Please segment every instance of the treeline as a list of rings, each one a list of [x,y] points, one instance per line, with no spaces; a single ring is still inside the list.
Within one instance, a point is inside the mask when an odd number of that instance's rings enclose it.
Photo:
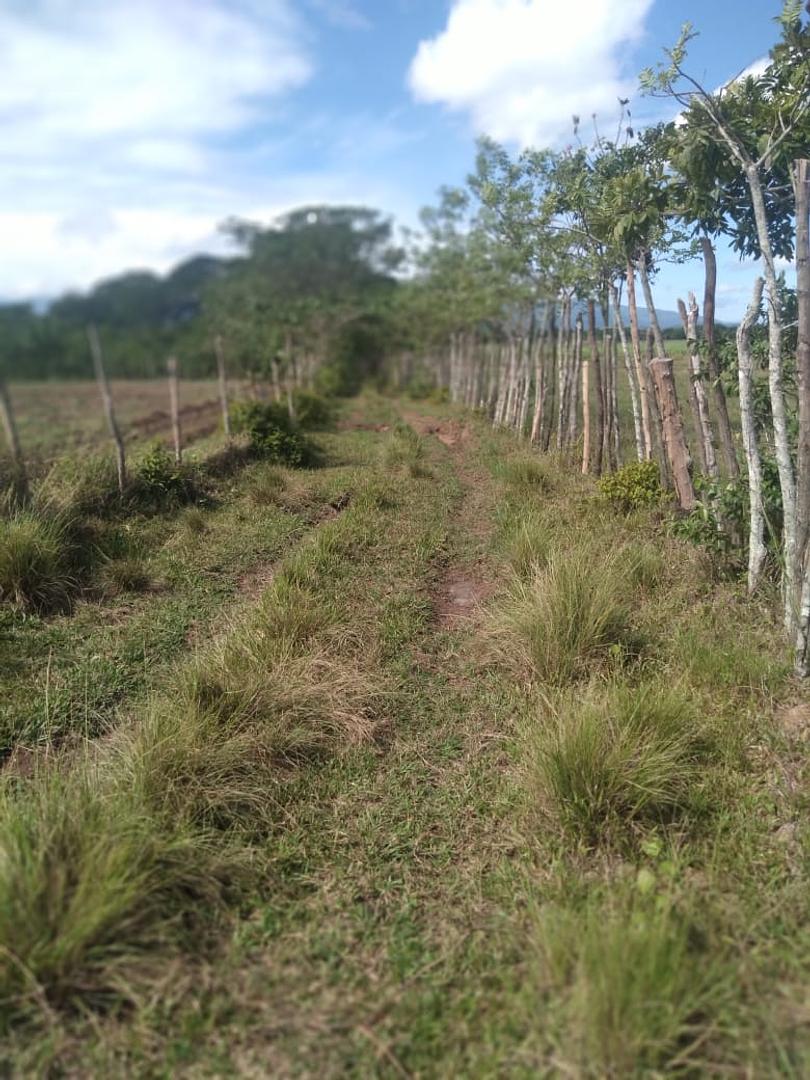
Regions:
[[[234,219],[223,226],[239,253],[230,259],[201,255],[187,260],[163,277],[147,271],[132,271],[99,284],[85,295],[70,294],[52,303],[44,312],[24,303],[0,307],[0,376],[7,379],[88,378],[94,374],[87,339],[88,325],[99,329],[110,376],[148,378],[164,374],[168,355],[175,356],[185,377],[207,377],[216,372],[215,337],[223,337],[231,371],[269,379],[281,372],[295,373],[295,382],[311,382],[315,367],[331,367],[322,377],[334,389],[353,389],[378,366],[385,345],[380,318],[403,253],[393,245],[391,224],[376,211],[352,207],[304,207],[266,226]]]

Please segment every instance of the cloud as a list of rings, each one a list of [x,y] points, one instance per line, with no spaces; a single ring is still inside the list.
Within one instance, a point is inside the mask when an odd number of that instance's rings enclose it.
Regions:
[[[305,84],[314,73],[306,29],[289,0],[13,0],[0,7],[0,119],[4,136],[0,143],[0,223],[7,249],[16,253],[0,262],[0,296],[50,295],[68,286],[86,286],[99,277],[137,265],[162,269],[214,236],[215,221],[231,212],[268,205],[257,177],[241,178],[233,165],[234,149],[261,125],[271,128],[286,105],[286,96]]]
[[[445,29],[432,39],[421,42],[409,70],[409,85],[417,101],[440,104],[470,114],[475,129],[501,140],[538,145],[553,143],[570,133],[572,113],[587,117],[596,112],[606,119],[616,114],[618,96],[630,96],[636,80],[624,77],[622,60],[629,46],[640,39],[652,0],[454,0]]]

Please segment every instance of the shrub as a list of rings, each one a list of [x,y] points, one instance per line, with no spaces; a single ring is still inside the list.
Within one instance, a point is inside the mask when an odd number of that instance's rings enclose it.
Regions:
[[[136,501],[149,506],[160,506],[168,504],[179,504],[192,498],[195,492],[192,478],[188,470],[176,462],[164,444],[159,441],[155,441],[140,460],[133,478],[132,493]]]
[[[231,410],[233,430],[237,433],[243,432],[247,435],[253,450],[269,460],[293,467],[303,467],[313,462],[312,448],[291,419],[286,406],[275,402],[246,401],[236,403]]]
[[[5,519],[0,519],[0,601],[20,610],[46,613],[67,607],[71,594],[77,583],[74,573],[73,542],[64,519],[33,510],[22,510]]]
[[[595,663],[603,663],[612,656],[622,658],[640,648],[641,639],[633,628],[627,603],[628,571],[620,552],[600,557],[589,547],[554,553],[544,567],[537,567],[528,580],[514,582],[497,627],[507,632],[508,642],[504,651],[513,658],[515,641],[518,654],[540,680],[551,685],[563,685],[587,676]]]
[[[600,493],[618,508],[627,513],[635,510],[660,504],[666,496],[661,485],[658,466],[654,461],[632,462],[617,471],[600,478],[599,485]]]
[[[296,390],[293,395],[293,404],[297,423],[303,430],[327,430],[334,425],[336,414],[334,402],[327,397],[305,390]]]
[[[82,515],[89,514],[105,514],[113,508],[121,505],[116,466],[110,455],[69,455],[56,461],[45,478],[37,493],[37,501],[42,504],[55,506],[66,512]]]
[[[554,704],[551,716],[527,729],[529,787],[542,812],[575,838],[589,844],[608,838],[616,838],[637,822],[661,822],[683,812],[693,805],[707,754],[707,741],[693,709],[683,695],[659,686],[630,687],[621,683],[593,689],[585,697],[569,695]]]

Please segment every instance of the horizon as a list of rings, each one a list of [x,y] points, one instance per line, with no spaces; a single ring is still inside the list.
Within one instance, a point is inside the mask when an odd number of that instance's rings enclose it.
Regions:
[[[573,112],[610,126],[617,96],[630,96],[636,126],[672,116],[677,111],[636,93],[638,71],[656,62],[686,20],[702,33],[690,47],[690,60],[709,85],[720,85],[764,56],[776,38],[780,1],[720,0],[708,11],[694,0],[682,4],[677,16],[663,0],[575,0],[563,10],[545,0],[458,0],[439,6],[426,0],[397,0],[383,10],[370,0],[179,0],[169,8],[150,0],[107,8],[96,0],[37,0],[0,14],[6,77],[2,98],[6,119],[4,232],[16,258],[7,260],[0,283],[4,303],[31,302],[41,305],[128,272],[147,270],[161,275],[193,255],[227,255],[229,243],[216,231],[220,222],[233,215],[265,223],[301,204],[367,205],[393,218],[396,227],[412,228],[441,185],[460,185],[473,166],[475,137],[487,133],[511,148],[566,144]],[[742,262],[719,240],[718,318],[734,321],[748,296],[750,263]],[[700,283],[699,266],[663,266],[657,278],[663,308]],[[730,18],[736,27],[732,41],[726,31]]]

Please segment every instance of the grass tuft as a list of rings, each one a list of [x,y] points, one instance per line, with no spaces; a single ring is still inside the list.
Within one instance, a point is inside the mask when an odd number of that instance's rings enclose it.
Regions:
[[[533,571],[528,581],[516,581],[512,587],[503,610],[496,620],[496,632],[506,639],[504,648],[507,655],[514,656],[514,644],[519,658],[544,684],[565,685],[588,676],[595,665],[603,664],[612,657],[620,659],[640,649],[641,638],[633,626],[627,600],[629,581],[628,569],[620,552],[599,558],[593,550],[582,546],[565,553],[557,552],[550,557],[546,566]]]
[[[72,544],[67,526],[62,518],[33,510],[22,510],[5,519],[0,519],[0,602],[22,611],[44,614],[64,609],[69,606],[71,594],[76,585],[76,579],[72,571]]]
[[[670,821],[698,805],[697,798],[708,754],[708,741],[686,697],[657,684],[635,687],[621,683],[593,688],[585,696],[568,694],[551,707],[551,716],[526,726],[527,784],[531,803],[572,838],[588,844],[620,837],[639,824],[656,824]]]
[[[540,996],[545,1002],[540,1022],[552,1028],[551,1040],[562,1073],[586,1077],[625,1077],[714,1074],[709,1062],[707,1042],[719,1033],[726,996],[728,969],[723,970],[716,951],[709,951],[699,923],[687,913],[681,913],[667,896],[643,896],[625,889],[607,898],[594,891],[582,905],[541,909],[534,923],[534,944],[539,961]]]

